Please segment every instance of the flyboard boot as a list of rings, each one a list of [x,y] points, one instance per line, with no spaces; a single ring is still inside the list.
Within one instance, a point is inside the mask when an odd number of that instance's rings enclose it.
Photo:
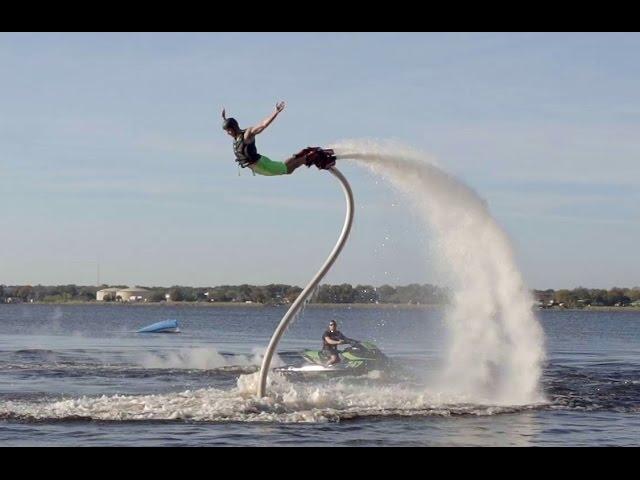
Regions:
[[[305,165],[308,167],[314,165],[319,169],[328,169],[335,165],[336,161],[336,157],[333,150],[329,149],[323,149],[319,147],[308,147],[298,152],[295,156],[296,158],[303,157],[305,158]]]

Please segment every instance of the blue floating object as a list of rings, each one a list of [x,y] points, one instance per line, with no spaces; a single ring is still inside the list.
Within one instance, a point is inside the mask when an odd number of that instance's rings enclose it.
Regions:
[[[179,333],[178,322],[177,320],[166,320],[152,324],[137,331],[137,333]]]

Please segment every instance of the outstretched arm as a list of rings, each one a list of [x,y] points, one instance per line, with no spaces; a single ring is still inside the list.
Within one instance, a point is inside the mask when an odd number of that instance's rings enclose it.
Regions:
[[[342,334],[341,335],[341,342],[344,343],[350,344],[357,343],[356,340],[346,337]]]
[[[265,130],[273,121],[277,116],[285,107],[285,103],[282,102],[277,103],[274,111],[271,115],[266,118],[259,124],[253,127],[248,128],[245,133],[245,141],[251,140],[251,138]]]

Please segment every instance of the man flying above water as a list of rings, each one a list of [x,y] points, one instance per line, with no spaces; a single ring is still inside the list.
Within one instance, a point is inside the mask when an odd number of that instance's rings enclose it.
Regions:
[[[234,139],[233,148],[236,160],[242,169],[248,167],[256,174],[268,176],[287,175],[292,173],[299,167],[303,165],[309,166],[314,165],[319,169],[329,169],[335,165],[336,159],[333,150],[310,147],[304,149],[283,162],[274,161],[265,156],[258,153],[254,138],[266,129],[284,109],[286,103],[278,102],[273,113],[256,126],[241,129],[236,119],[226,117],[226,110],[222,108],[222,115],[223,121],[222,128]],[[329,355],[328,367],[340,361],[337,345],[352,342],[336,330],[336,322],[332,321],[329,328],[323,336],[323,351]]]
[[[285,107],[285,102],[278,102],[273,113],[256,126],[241,129],[237,121],[233,118],[227,118],[224,107],[222,111],[223,123],[222,127],[228,134],[234,138],[233,148],[236,160],[242,168],[248,167],[255,173],[262,175],[269,176],[290,174],[302,165],[310,166],[315,165],[320,169],[328,169],[334,165],[336,160],[332,150],[327,150],[316,147],[308,147],[283,162],[274,161],[265,156],[258,153],[254,138],[267,128]]]

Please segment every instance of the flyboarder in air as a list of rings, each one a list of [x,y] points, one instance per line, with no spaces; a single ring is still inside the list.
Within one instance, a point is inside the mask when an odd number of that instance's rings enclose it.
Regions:
[[[258,153],[254,138],[267,128],[285,107],[285,102],[278,102],[272,114],[255,126],[242,129],[234,118],[227,118],[224,107],[222,111],[223,124],[222,128],[234,139],[233,148],[236,160],[242,168],[249,167],[254,173],[269,176],[290,174],[302,165],[310,166],[314,165],[319,169],[328,169],[334,165],[336,160],[333,150],[323,149],[319,147],[308,147],[282,162],[272,160],[265,156]]]

